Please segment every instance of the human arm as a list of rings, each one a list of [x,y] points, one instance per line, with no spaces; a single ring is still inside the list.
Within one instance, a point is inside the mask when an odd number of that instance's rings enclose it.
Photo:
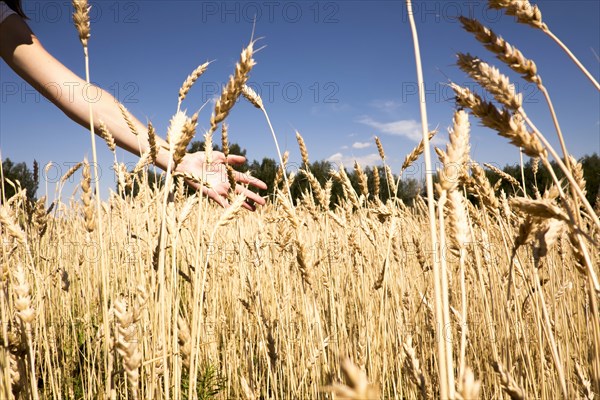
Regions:
[[[87,83],[50,54],[45,49],[20,16],[12,15],[0,24],[0,55],[13,70],[76,123],[88,129],[90,125],[88,97],[95,99],[93,105],[93,118],[96,125],[101,121],[105,124],[118,146],[138,156],[149,148],[147,127],[132,116],[131,120],[138,134],[132,133],[121,113],[118,102],[108,92]],[[186,154],[176,171],[187,172],[205,177],[210,186],[201,188],[206,195],[225,207],[227,203],[226,197],[229,186],[225,171],[225,158],[222,153],[214,152],[213,162],[208,169],[202,152]],[[264,204],[264,199],[239,184],[250,184],[259,188],[267,188],[263,182],[242,174],[236,174],[239,183],[236,188],[236,193],[244,193],[250,201],[245,204],[247,208],[253,209],[252,203]],[[168,146],[165,141],[157,137],[158,153],[156,165],[166,171],[170,156]],[[245,159],[240,156],[230,156],[226,161],[233,164],[242,163]],[[199,185],[191,183],[198,189]]]

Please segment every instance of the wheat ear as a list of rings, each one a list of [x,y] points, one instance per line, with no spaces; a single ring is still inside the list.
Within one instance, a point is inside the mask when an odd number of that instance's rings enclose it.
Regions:
[[[475,38],[507,65],[516,72],[522,75],[525,80],[537,84],[542,84],[541,78],[537,73],[537,67],[535,62],[525,57],[518,49],[507,42],[501,37],[497,35],[489,28],[483,25],[477,20],[461,16],[459,19],[465,30],[473,34]]]
[[[516,111],[520,109],[522,105],[522,94],[516,92],[514,85],[510,83],[508,77],[502,74],[496,67],[492,66],[469,54],[457,53],[458,60],[457,63],[460,69],[466,73],[484,88],[493,95],[496,100],[511,110]]]
[[[366,373],[359,368],[347,358],[341,360],[341,369],[347,384],[336,383],[323,387],[322,391],[331,392],[335,394],[336,398],[352,400],[377,400],[380,398],[379,389],[376,385],[369,383]]]
[[[305,175],[311,187],[313,192],[319,203],[326,211],[329,207],[329,203],[328,198],[324,190],[321,185],[317,179],[312,173],[309,169],[304,169],[299,171]]]
[[[527,0],[488,0],[488,7],[494,9],[504,9],[507,15],[515,16],[518,22],[528,25],[541,30],[560,46],[561,48],[592,83],[596,89],[600,91],[600,84],[589,72],[569,49],[549,28],[542,20],[542,14],[537,5],[533,5]]]
[[[302,137],[298,131],[296,131],[296,137],[299,147],[304,168],[309,168],[310,164],[308,154],[307,148],[303,138]]]
[[[88,0],[73,0],[72,4],[74,8],[73,19],[74,22],[79,35],[79,38],[84,48],[88,48],[88,41],[91,35],[90,20],[89,12],[91,7],[88,4]]]
[[[373,139],[375,140],[379,155],[384,162],[385,160],[385,154],[383,146],[380,139],[377,136]]]
[[[14,271],[14,276],[16,284],[13,288],[16,296],[15,303],[15,307],[17,310],[17,316],[25,328],[25,332],[26,336],[29,355],[30,375],[31,390],[33,399],[38,399],[38,393],[36,385],[37,381],[35,371],[35,357],[32,332],[32,327],[35,317],[35,312],[31,304],[30,287],[26,280],[25,271],[20,263]]]
[[[484,163],[483,165],[498,175],[503,179],[510,183],[512,185],[518,187],[520,187],[521,184],[512,176],[508,174],[502,170],[489,163]]]
[[[73,166],[61,177],[60,182],[62,184],[68,180],[73,174],[83,166],[83,162],[79,162]]]
[[[82,188],[82,199],[84,206],[84,213],[85,227],[88,233],[92,233],[94,230],[96,225],[95,222],[95,215],[92,203],[91,196],[92,196],[91,181],[90,167],[88,162],[84,159],[83,165],[83,169],[81,186]]]
[[[228,128],[228,125],[223,121],[222,128],[222,148],[226,161],[229,154]],[[230,193],[235,193],[237,182],[235,178],[235,172],[232,166],[228,163],[226,163],[226,167],[228,179],[230,186]]]
[[[139,133],[133,122],[130,112],[127,109],[123,104],[119,103],[118,105],[121,112],[121,114],[127,125],[131,133],[138,137]]]
[[[379,199],[380,191],[380,184],[381,186],[379,170],[377,166],[376,165],[373,169],[373,184],[374,188],[373,193],[374,198],[378,200]]]
[[[158,150],[156,138],[156,132],[154,127],[150,121],[148,123],[148,133],[149,151],[150,157],[154,165],[157,162]]]
[[[105,140],[110,150],[114,153],[116,148],[116,144],[113,136],[109,131],[106,125],[101,119],[98,123],[98,133],[101,138]]]
[[[425,141],[422,139],[416,147],[406,156],[401,168],[401,172],[405,170],[416,161],[425,150]],[[438,131],[434,130],[429,132],[428,140],[430,140],[434,137],[437,132]]]
[[[117,339],[116,346],[117,350],[123,359],[123,365],[126,373],[133,399],[136,400],[140,397],[138,388],[140,372],[139,372],[142,362],[142,354],[138,347],[138,340],[136,337],[137,328],[136,330],[137,319],[139,318],[139,311],[136,312],[135,307],[129,307],[134,309],[128,309],[126,302],[122,299],[117,299],[114,303],[114,312],[117,322]]]
[[[186,117],[181,130],[181,134],[177,136],[175,141],[173,153],[174,170],[186,154],[188,145],[195,135],[198,122],[198,113],[196,113],[190,118]]]
[[[210,63],[211,62],[207,62],[202,64],[195,69],[186,79],[183,83],[179,91],[178,102],[178,110],[180,110],[182,102],[183,102],[191,88],[200,76],[205,73]]]
[[[236,66],[234,75],[230,77],[228,82],[221,94],[220,98],[216,101],[214,111],[210,120],[211,127],[209,132],[215,132],[218,124],[226,118],[240,95],[242,94],[243,88],[248,80],[250,72],[255,64],[253,57],[253,41],[242,51],[239,61]]]
[[[469,108],[474,115],[479,118],[483,125],[497,131],[499,135],[509,139],[511,143],[523,149],[524,153],[532,157],[546,156],[546,151],[539,139],[528,131],[521,116],[517,114],[514,115],[506,109],[500,110],[491,103],[483,100],[482,98],[468,89],[452,83],[450,85],[456,95],[456,101],[458,105]]]
[[[389,165],[385,165],[384,168],[386,176],[386,180],[390,191],[389,195],[391,196],[389,197],[395,197],[397,194],[397,188],[394,177],[390,168]]]
[[[242,95],[253,105],[257,108],[262,110],[263,108],[264,110],[264,105],[262,99],[256,92],[256,91],[247,85],[244,85],[242,89]]]
[[[443,165],[443,173],[440,174],[440,184],[443,190],[451,191],[456,189],[459,179],[466,174],[466,166],[469,159],[470,143],[469,145],[470,131],[470,124],[468,119],[468,115],[465,111],[461,110],[454,113],[454,122],[453,127],[450,131],[449,138],[450,141],[444,154],[440,159],[442,159]]]
[[[365,200],[368,199],[369,194],[368,183],[367,177],[360,165],[357,161],[355,161],[354,166],[354,168],[358,181],[359,188],[362,196],[364,196]]]

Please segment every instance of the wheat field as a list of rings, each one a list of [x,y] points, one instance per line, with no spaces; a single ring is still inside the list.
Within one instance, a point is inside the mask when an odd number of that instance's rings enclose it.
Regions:
[[[359,164],[355,165],[360,187],[353,187],[343,167],[331,172],[330,180],[322,185],[305,166],[296,175],[287,173],[283,154],[276,182],[266,182],[277,189],[277,196],[252,214],[242,209],[244,198],[230,193],[231,206],[223,210],[201,193],[188,193],[182,180],[204,183],[204,177],[165,172],[162,185],[149,184],[147,172],[156,152],[153,128],[149,128],[149,146],[134,173],[117,166],[119,187],[103,202],[93,192],[94,171],[87,159],[72,168],[55,187],[53,200],[45,196],[32,203],[22,190],[0,207],[0,318],[2,322],[0,398],[31,399],[499,399],[592,399],[600,393],[600,315],[598,311],[600,240],[598,213],[586,200],[582,168],[565,150],[557,157],[566,179],[527,195],[518,188],[526,183],[504,176],[517,190],[509,196],[489,181],[481,164],[469,156],[469,127],[477,122],[494,129],[547,169],[556,153],[523,110],[521,96],[499,69],[467,54],[459,54],[457,65],[495,99],[492,103],[453,83],[459,109],[447,119],[451,137],[445,149],[435,149],[441,166],[428,194],[407,205],[394,197],[382,203],[378,191],[396,192],[392,178],[369,183]],[[252,43],[242,53],[236,69],[214,109],[205,138],[208,144],[242,95],[269,118],[263,102],[245,83],[253,65]],[[534,62],[476,20],[461,18],[462,25],[504,64],[544,89]],[[178,164],[195,132],[198,117],[179,112],[172,120],[168,142],[174,166]],[[551,31],[542,21],[541,11],[526,1],[489,1],[491,5],[546,33]],[[84,49],[90,36],[86,1],[74,1],[77,24]],[[299,201],[291,203],[289,185],[302,175],[311,185]],[[403,170],[430,150],[426,133],[422,143],[407,155]],[[73,175],[81,178],[76,196],[64,200],[61,185]],[[206,63],[193,72],[180,90],[179,105],[207,67]],[[330,196],[334,180],[342,186],[345,198],[335,207]],[[306,167],[311,146],[298,135],[299,146]],[[99,127],[99,134],[114,152],[110,133]],[[386,166],[385,148],[376,140],[382,161]],[[134,185],[140,189],[134,197],[128,189]],[[227,146],[226,128],[222,143]]]

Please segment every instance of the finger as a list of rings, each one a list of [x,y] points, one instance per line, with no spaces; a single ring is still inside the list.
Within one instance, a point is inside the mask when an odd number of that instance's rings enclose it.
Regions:
[[[235,172],[236,181],[241,183],[244,184],[248,184],[258,188],[266,190],[269,187],[263,181],[250,175],[238,172]]]
[[[241,206],[248,210],[253,212],[256,211],[256,207],[252,204],[247,202],[244,202]]]
[[[217,203],[224,208],[228,208],[229,204],[226,198],[221,195],[220,195],[213,189],[207,189],[204,191],[206,196]]]
[[[243,186],[241,185],[237,185],[236,188],[236,193],[238,194],[242,194],[246,197],[249,202],[253,202],[259,205],[264,205],[266,204],[266,200],[258,194],[249,190]]]
[[[227,161],[228,163],[233,165],[242,164],[246,161],[246,158],[242,156],[238,155],[230,155],[227,157]]]
[[[218,162],[222,162],[225,161],[225,154],[219,151],[213,150],[212,152],[212,156],[213,162],[218,161]]]

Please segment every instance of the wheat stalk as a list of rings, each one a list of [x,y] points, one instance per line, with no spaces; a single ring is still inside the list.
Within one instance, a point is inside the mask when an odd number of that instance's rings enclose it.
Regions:
[[[347,174],[344,166],[340,165],[338,172],[333,173],[333,177],[337,179],[342,186],[346,194],[353,205],[355,207],[358,209],[360,208],[360,202],[356,192],[352,186],[351,182]]]
[[[384,165],[385,175],[386,173],[386,179],[390,192],[390,197],[395,197],[397,194],[397,187],[391,169],[388,165]]]
[[[315,176],[307,169],[299,170],[308,180],[314,194],[317,199],[319,204],[325,209],[329,209],[329,200],[324,189],[322,187]]]
[[[476,39],[484,45],[487,49],[496,54],[497,58],[505,63],[516,72],[522,75],[523,79],[541,86],[542,82],[541,78],[537,73],[537,67],[535,62],[525,57],[518,49],[507,42],[501,37],[497,35],[489,28],[483,25],[477,20],[461,16],[459,18],[465,30],[473,34]]]
[[[249,74],[255,64],[253,57],[253,41],[242,51],[239,61],[236,66],[234,75],[230,77],[228,82],[221,94],[220,98],[216,101],[214,110],[210,120],[211,127],[209,132],[213,132],[217,130],[217,125],[225,119],[233,107],[238,98],[242,93],[243,89],[249,77]]]
[[[497,210],[499,207],[499,202],[483,169],[476,163],[471,163],[472,179],[477,187],[483,203],[491,210]]]
[[[528,25],[541,30],[554,41],[555,41],[591,82],[597,90],[600,90],[600,85],[589,72],[569,49],[557,36],[552,33],[547,24],[542,21],[542,14],[537,5],[533,5],[527,0],[488,0],[488,7],[494,9],[504,9],[507,15],[515,16],[518,22]]]
[[[36,385],[37,380],[36,378],[35,357],[32,332],[32,325],[35,319],[35,312],[31,304],[30,287],[26,279],[25,272],[21,264],[18,264],[13,273],[16,284],[12,287],[16,297],[14,304],[17,311],[16,314],[19,319],[25,328],[25,333],[27,340],[27,344],[29,355],[29,364],[30,368],[29,375],[29,380],[31,384],[31,391],[33,399],[38,399],[38,391]]]
[[[223,121],[222,128],[222,148],[226,161],[229,154],[228,128],[228,125]],[[233,167],[228,163],[226,163],[226,167],[227,175],[230,187],[230,193],[235,193],[237,182],[235,178],[234,171]]]
[[[537,137],[529,133],[522,119],[519,115],[512,115],[509,111],[505,109],[501,111],[492,104],[486,101],[468,89],[452,83],[450,85],[456,95],[456,100],[459,105],[470,109],[473,114],[479,118],[483,125],[488,127],[497,131],[499,135],[508,138],[513,145],[523,148],[524,153],[532,157],[546,156],[546,151]]]
[[[190,142],[196,134],[196,130],[198,123],[198,113],[196,113],[190,118],[186,118],[181,131],[181,135],[175,137],[177,137],[175,142],[173,156],[174,168],[176,168],[183,159],[187,152],[187,148]]]
[[[429,232],[432,248],[438,250],[438,236],[435,213],[432,160],[429,143],[427,111],[426,107],[425,88],[422,69],[419,42],[411,0],[406,0],[407,12],[412,34],[419,94],[422,136],[426,171],[427,204],[429,223]],[[446,290],[447,282],[439,260],[434,251],[433,260],[433,274],[435,301],[435,310],[437,335],[442,326],[449,326],[449,303],[448,294]],[[437,344],[438,366],[438,375],[440,382],[440,397],[445,398],[453,398],[455,391],[452,351],[452,343],[446,343],[446,340],[438,340]]]
[[[182,158],[181,151],[181,145],[185,140],[184,136],[187,134],[185,130],[191,126],[188,123],[188,118],[185,112],[179,111],[171,118],[167,133],[167,142],[168,142],[172,158],[175,159],[176,155]],[[185,153],[185,146],[183,150]]]
[[[79,162],[73,166],[61,177],[60,182],[62,184],[68,180],[71,176],[83,166],[83,162]]]
[[[466,176],[467,163],[470,158],[469,155],[470,147],[469,143],[470,133],[470,125],[468,119],[468,114],[461,110],[454,113],[454,123],[449,135],[449,142],[445,153],[438,154],[443,163],[443,170],[440,176],[440,185],[442,189],[450,192],[456,189],[460,178]]]
[[[156,133],[155,129],[151,122],[149,120],[147,127],[148,136],[149,150],[149,154],[153,164],[156,164],[157,160],[158,153],[159,151],[157,146]]]
[[[278,187],[280,183],[283,179],[289,156],[289,152],[286,151],[283,155],[282,157],[282,161],[276,173],[276,175],[273,183],[274,187]]]
[[[88,41],[91,35],[90,23],[90,19],[89,12],[91,8],[88,4],[88,0],[73,0],[72,4],[74,8],[73,19],[75,25],[79,35],[79,38],[84,48],[88,48]]]
[[[312,286],[311,281],[311,272],[308,266],[307,259],[307,254],[306,249],[304,245],[300,240],[296,239],[294,242],[296,249],[296,259],[302,280],[308,287]]]
[[[507,15],[516,16],[518,22],[523,23],[542,30],[547,28],[546,24],[542,22],[542,15],[537,5],[531,5],[528,0],[488,0],[488,6],[493,9],[505,9]]]
[[[126,302],[122,299],[117,299],[114,303],[114,313],[117,323],[116,349],[123,359],[123,365],[126,373],[133,399],[136,400],[140,397],[138,388],[140,375],[139,370],[142,363],[142,354],[138,347],[138,340],[136,337],[137,330],[136,328],[139,311],[128,309]]]
[[[376,165],[373,169],[373,184],[374,188],[373,191],[373,195],[375,199],[379,200],[380,190],[380,186],[381,184],[380,179],[379,170],[377,166]]]
[[[199,65],[186,79],[183,83],[179,91],[178,101],[178,105],[177,109],[180,110],[181,105],[188,93],[191,88],[194,84],[199,78],[199,77],[205,73],[210,63],[211,62],[206,62],[206,63]]]
[[[242,95],[253,105],[257,108],[263,110],[264,110],[264,105],[262,99],[256,92],[256,91],[247,85],[242,86]]]
[[[323,387],[322,391],[330,392],[334,393],[336,398],[348,400],[377,400],[380,398],[379,389],[376,385],[369,383],[368,378],[365,373],[347,358],[341,360],[341,369],[345,378],[346,384],[334,383],[330,385]]]
[[[379,137],[376,136],[374,139],[375,140],[379,155],[384,162],[385,160],[385,154],[383,146],[379,138]]]
[[[548,200],[535,200],[521,197],[511,198],[510,203],[511,207],[518,209],[532,216],[542,218],[552,218],[566,222],[570,222],[568,215],[560,208]]]
[[[242,205],[245,203],[246,199],[245,195],[241,194],[235,198],[233,202],[220,217],[215,226],[215,230],[220,227],[226,226],[230,223],[235,220],[242,208]]]
[[[14,217],[10,214],[8,206],[0,206],[0,226],[7,230],[7,233],[16,240],[18,244],[25,247],[26,245],[26,236],[20,226],[15,222]]]
[[[401,168],[401,172],[405,170],[416,161],[425,150],[425,140],[422,139],[416,147],[406,156]],[[429,142],[434,137],[437,132],[438,131],[434,130],[429,132],[428,137]]]
[[[513,111],[519,110],[522,106],[522,94],[516,92],[514,85],[510,83],[508,77],[502,74],[496,67],[492,66],[469,54],[457,53],[458,59],[457,64],[459,68],[469,75],[473,79],[494,96],[497,101]]]
[[[492,365],[495,371],[498,375],[501,382],[502,388],[509,396],[513,400],[525,400],[525,393],[523,390],[514,379],[509,372],[505,370],[503,366],[498,362],[493,362]]]
[[[521,185],[516,179],[502,170],[489,163],[484,163],[483,165],[487,168],[489,169],[514,186],[520,187]]]
[[[137,129],[134,124],[130,113],[124,105],[118,102],[118,106],[121,112],[121,114],[127,125],[131,133],[135,135],[135,136],[139,136],[139,131],[138,133]]]
[[[303,166],[306,168],[310,168],[309,156],[308,158],[308,153],[304,140],[298,131],[296,131],[296,137],[299,147],[301,153],[301,157],[303,162]]]
[[[106,125],[103,121],[99,120],[98,125],[98,132],[99,136],[103,138],[106,142],[110,150],[114,153],[116,148],[116,144],[112,135],[109,131]]]
[[[412,344],[412,337],[408,336],[402,344],[404,359],[404,363],[405,367],[410,373],[411,380],[418,386],[421,399],[428,399],[432,397],[431,389],[428,384],[427,379],[421,367],[421,365],[416,355],[416,351]]]
[[[573,177],[578,186],[583,194],[585,195],[587,194],[586,185],[586,181],[584,176],[583,165],[579,162],[572,156],[569,155],[569,163]]]
[[[92,198],[91,181],[90,167],[87,159],[83,161],[83,169],[81,186],[82,190],[82,199],[84,206],[84,213],[85,227],[88,233],[92,233],[95,229],[96,225],[95,220],[95,215],[92,203],[91,196]]]
[[[369,194],[368,183],[366,174],[364,172],[361,167],[359,163],[355,161],[354,166],[354,168],[358,181],[359,188],[362,196],[364,196],[365,200],[368,198]]]

